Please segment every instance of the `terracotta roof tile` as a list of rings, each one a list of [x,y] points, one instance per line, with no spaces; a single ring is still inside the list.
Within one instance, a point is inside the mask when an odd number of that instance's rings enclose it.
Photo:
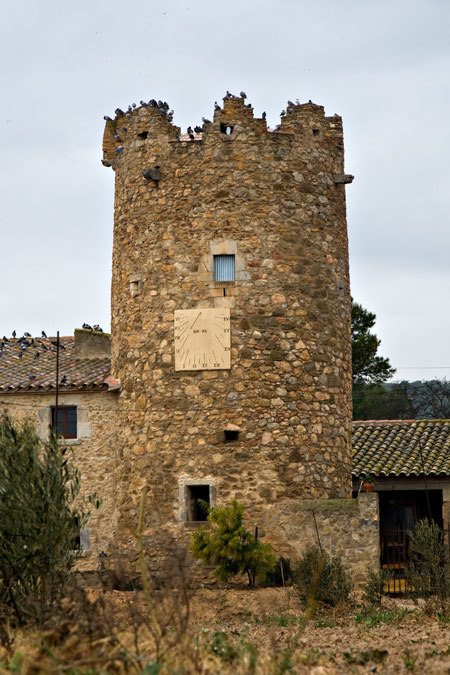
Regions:
[[[426,475],[431,476],[450,475],[450,420],[391,420],[381,421],[354,422],[352,439],[353,451],[353,476],[372,474],[381,477],[394,476],[413,476]]]
[[[55,389],[56,375],[56,338],[29,338],[25,341],[14,338],[0,340],[0,392],[11,392]],[[108,389],[108,384],[104,381],[110,374],[110,358],[89,358],[75,359],[74,350],[74,337],[60,337],[59,378],[59,387],[61,391],[98,388],[103,389]]]

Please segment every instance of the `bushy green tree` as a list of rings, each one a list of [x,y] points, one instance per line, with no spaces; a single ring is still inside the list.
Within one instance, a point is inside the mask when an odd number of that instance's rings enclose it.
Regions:
[[[209,508],[208,518],[209,524],[198,529],[193,533],[191,541],[191,552],[194,557],[201,560],[206,566],[215,566],[215,576],[222,581],[226,581],[231,577],[238,574],[247,574],[250,586],[254,586],[256,577],[263,578],[276,567],[277,558],[272,546],[256,539],[254,535],[243,527],[244,506],[233,499],[229,506]]]
[[[68,460],[68,449],[59,443],[54,434],[47,443],[40,440],[31,424],[27,423],[16,427],[10,418],[3,414],[0,418],[0,620],[11,620],[20,624],[39,617],[42,611],[54,601],[55,595],[62,586],[73,563],[74,524],[82,525],[83,515],[73,504],[79,487],[78,475]]]

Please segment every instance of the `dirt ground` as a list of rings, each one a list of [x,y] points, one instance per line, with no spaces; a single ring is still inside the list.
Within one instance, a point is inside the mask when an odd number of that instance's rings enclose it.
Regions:
[[[217,631],[221,630],[253,643],[262,651],[271,654],[280,650],[291,653],[292,672],[322,674],[361,672],[397,673],[410,672],[435,673],[450,673],[450,624],[427,617],[412,601],[386,598],[379,613],[364,614],[356,607],[346,616],[329,613],[317,615],[307,623],[293,589],[266,588],[253,590],[205,589],[197,590],[192,600],[193,620],[199,627]]]

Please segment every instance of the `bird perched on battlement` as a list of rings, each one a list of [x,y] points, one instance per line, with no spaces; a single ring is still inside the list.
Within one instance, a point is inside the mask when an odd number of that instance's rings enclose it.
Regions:
[[[221,109],[221,107],[217,102],[216,100],[214,104],[214,108],[216,111],[220,111]]]
[[[47,336],[45,332],[45,331],[42,330],[41,333],[41,337],[43,338],[47,338]]]
[[[32,337],[30,333],[26,331],[24,333],[24,337],[29,338],[30,336],[30,338]]]
[[[266,113],[264,110],[262,114],[262,119],[265,120],[266,120]]]
[[[208,119],[204,117],[202,117],[202,122],[205,124],[211,124],[211,121]]]
[[[244,99],[248,98],[247,97],[246,93],[243,91],[240,92],[240,97]]]
[[[115,150],[116,153],[121,153],[123,150],[123,146],[120,145],[116,147]]]
[[[130,113],[126,113],[126,115],[125,115],[128,120],[131,119],[131,115]]]
[[[86,330],[91,330],[91,331],[93,330],[92,326],[88,325],[90,324],[84,323],[83,322],[82,328]]]
[[[293,107],[294,105],[294,103],[290,100],[288,100],[288,106]]]
[[[202,131],[202,127],[198,126],[195,126],[194,129],[195,133],[201,133]]]
[[[286,115],[286,111],[284,110],[282,110],[280,114],[280,117],[284,117]]]
[[[117,115],[124,115],[124,113],[122,109],[118,108],[116,108],[115,113]]]
[[[136,103],[132,103],[132,107],[134,110],[137,106]]]
[[[65,374],[61,379],[61,384],[65,384],[67,381],[67,377]]]
[[[189,126],[187,128],[187,133],[190,134],[192,133],[192,128],[193,127]]]
[[[116,134],[115,136],[114,134],[114,139],[119,142],[123,141],[122,140],[120,136]]]
[[[112,121],[112,118],[107,115],[104,115],[103,118],[106,121]]]
[[[141,106],[146,107],[148,105],[145,101],[141,100],[140,103]]]
[[[103,329],[97,324],[96,323],[93,327],[93,330],[97,332],[103,333]]]
[[[233,98],[233,96],[227,89],[226,93],[225,98]]]
[[[16,336],[16,332],[14,329],[12,332],[12,337],[15,338]]]

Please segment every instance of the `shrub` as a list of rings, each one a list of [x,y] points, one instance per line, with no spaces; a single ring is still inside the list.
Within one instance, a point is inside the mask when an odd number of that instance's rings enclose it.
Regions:
[[[0,416],[0,621],[11,620],[20,624],[38,617],[45,607],[49,607],[66,579],[73,561],[74,524],[82,525],[85,516],[73,505],[79,487],[78,475],[68,460],[67,448],[60,445],[54,434],[48,442],[42,442],[29,422],[17,428],[8,416]]]
[[[412,595],[416,597],[429,597],[434,596],[438,603],[440,611],[445,614],[449,610],[450,592],[450,567],[449,548],[444,542],[443,532],[437,524],[424,519],[417,523],[415,531],[409,533],[410,543],[411,561],[407,569],[407,583]]]
[[[204,565],[211,565],[215,567],[215,577],[222,581],[227,581],[231,576],[246,573],[249,581],[249,586],[254,586],[256,576],[263,578],[276,566],[276,557],[271,545],[258,540],[242,525],[244,506],[233,500],[230,505],[219,508],[209,508],[208,516],[209,526],[203,526],[193,533],[191,541],[191,551],[193,556],[202,561]]]
[[[385,587],[393,577],[392,571],[383,569],[374,569],[369,566],[367,569],[367,574],[365,582],[362,586],[362,592],[363,590],[362,598],[363,604],[368,607],[380,606]]]
[[[294,568],[294,582],[303,603],[307,606],[310,615],[314,614],[318,604],[329,606],[335,606],[340,603],[347,601],[352,588],[351,580],[339,557],[331,557],[325,552],[314,546],[309,546]]]
[[[276,587],[288,586],[291,585],[293,580],[291,563],[289,558],[284,558],[282,555],[277,561],[274,569],[267,574],[264,582],[265,586]]]

